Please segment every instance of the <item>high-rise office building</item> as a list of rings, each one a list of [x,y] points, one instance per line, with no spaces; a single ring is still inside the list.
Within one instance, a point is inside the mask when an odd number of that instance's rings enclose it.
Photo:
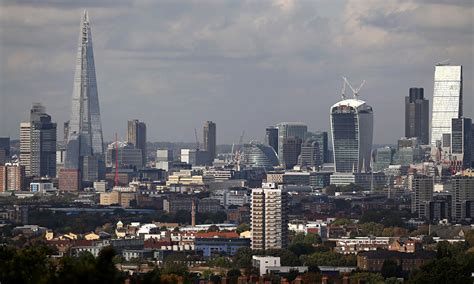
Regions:
[[[160,169],[162,169],[168,171],[171,167],[172,162],[174,161],[173,154],[173,150],[169,149],[159,149],[156,151],[155,168]]]
[[[296,165],[298,164],[298,158],[300,155],[301,151],[302,139],[298,137],[288,137],[283,139],[282,150],[282,156],[280,160],[281,165],[288,169],[292,168]]]
[[[308,138],[305,142],[301,144],[301,148],[300,153],[298,160],[298,164],[302,167],[309,167],[307,168],[323,166],[322,165],[323,161],[322,160],[322,156],[320,150],[319,144],[316,140],[312,138]]]
[[[434,181],[433,177],[428,176],[415,175],[411,177],[411,184],[410,188],[412,193],[411,204],[411,209],[412,213],[418,213],[419,218],[425,218],[426,210],[426,206],[429,206],[429,202],[432,200],[433,194],[434,185]]]
[[[17,163],[7,163],[4,165],[0,165],[0,192],[11,191],[19,191],[24,190],[26,186],[25,183],[25,167]]]
[[[10,138],[8,137],[0,137],[0,164],[4,164],[10,160]]]
[[[63,127],[63,142],[66,146],[68,140],[69,132],[69,121],[65,121],[67,122],[64,122]]]
[[[24,166],[27,176],[32,176],[41,177],[45,176],[54,177],[56,176],[56,123],[51,122],[51,116],[47,115],[45,109],[41,104],[35,103],[30,112],[30,121],[21,123],[20,126],[20,164]]]
[[[256,250],[275,249],[285,248],[288,243],[288,228],[287,199],[287,193],[280,189],[276,188],[275,184],[263,184],[262,188],[252,189],[251,200],[251,218],[252,240],[252,249]]]
[[[337,172],[355,172],[368,171],[370,168],[373,132],[373,112],[372,107],[365,102],[356,98],[343,100],[333,105],[330,110],[332,139],[335,170]]]
[[[147,158],[147,152],[146,143],[147,139],[146,130],[146,124],[143,122],[138,121],[140,120],[130,120],[132,121],[128,121],[127,140],[129,144],[130,143],[135,146],[136,149],[140,149],[142,152],[142,167],[146,166]]]
[[[117,141],[108,145],[106,153],[106,166],[108,167],[115,168],[116,164],[118,164],[119,169],[130,168],[136,169],[141,168],[143,164],[142,159],[142,152],[139,148],[138,150],[133,144]]]
[[[278,132],[278,156],[280,163],[280,164],[284,165],[283,152],[283,145],[284,139],[285,139],[289,137],[294,137],[298,138],[302,141],[306,138],[307,130],[307,125],[303,123],[299,122],[284,122],[277,124]]]
[[[432,113],[431,132],[431,146],[437,146],[437,141],[441,141],[443,134],[451,134],[452,119],[462,117],[463,113],[463,103],[462,80],[462,66],[438,65],[435,67],[434,82],[433,105]]]
[[[375,150],[375,154],[373,166],[374,166],[373,170],[376,171],[382,171],[385,169],[389,168],[389,166],[393,164],[394,161],[395,149],[392,148],[387,146],[388,147],[378,148]]]
[[[473,141],[471,140],[472,130],[472,120],[469,118],[452,118],[451,136],[450,134],[451,141],[450,145],[451,151],[451,155],[453,160],[457,161],[461,168],[469,168],[472,160],[471,155],[472,145]]]
[[[423,145],[429,145],[429,101],[424,98],[424,88],[409,88],[409,96],[405,97],[405,136],[408,138],[417,137]]]
[[[213,162],[216,157],[216,125],[214,122],[210,121],[206,121],[206,122],[203,129],[203,138],[204,150],[208,152],[209,154],[210,159],[211,163]]]
[[[320,151],[321,159],[322,163],[330,163],[331,158],[329,154],[328,141],[328,132],[322,131],[319,131],[315,132],[308,132],[307,134],[307,138],[310,138],[314,140],[318,143]]]
[[[266,128],[265,140],[265,144],[270,146],[273,148],[276,153],[278,153],[278,128],[272,126]]]
[[[88,15],[85,10],[80,25],[80,32],[77,53],[72,102],[71,116],[69,122],[65,161],[64,169],[67,169],[68,175],[74,170],[78,172],[77,176],[82,180],[89,181],[94,181],[101,176],[101,170],[104,166],[104,152],[102,128],[95,69],[91,30]],[[84,161],[91,162],[98,165],[98,173],[91,173],[87,164],[88,169],[84,170]]]
[[[471,167],[474,168],[474,122],[471,126]]]
[[[474,177],[460,176],[454,176],[451,180],[452,204],[452,219],[458,221],[465,218],[470,217],[474,217],[471,213],[474,209],[470,207],[474,204]]]

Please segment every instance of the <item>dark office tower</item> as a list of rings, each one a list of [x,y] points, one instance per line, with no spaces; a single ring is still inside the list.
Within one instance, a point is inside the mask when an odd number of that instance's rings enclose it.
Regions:
[[[283,143],[284,139],[291,137],[297,137],[303,140],[306,138],[307,132],[307,125],[303,123],[299,122],[282,122],[277,124],[278,132],[278,157],[281,165],[285,164],[283,157]]]
[[[204,150],[208,152],[211,162],[212,163],[216,157],[216,125],[214,122],[210,121],[206,121],[205,126],[204,124],[203,136]]]
[[[365,102],[359,99],[355,95],[355,99],[345,99],[332,106],[330,111],[331,119],[331,126],[333,149],[335,172],[355,172],[368,171],[370,167],[373,132],[373,112],[372,107]]]
[[[471,159],[472,142],[471,138],[472,134],[472,120],[469,118],[452,118],[451,137],[451,150],[452,158],[459,163],[460,167],[464,168],[469,168],[472,158]]]
[[[3,164],[9,161],[10,159],[10,138],[8,137],[0,137],[0,164]]]
[[[409,88],[409,96],[405,97],[405,137],[409,138],[416,137],[418,138],[421,144],[425,145],[429,144],[429,101],[424,98],[424,88]]]
[[[321,158],[323,163],[329,163],[331,159],[329,154],[328,143],[328,132],[319,131],[317,132],[308,132],[307,135],[308,138],[311,138],[317,142],[319,147],[320,151]]]
[[[474,122],[471,126],[471,167],[474,168]]]
[[[51,118],[45,111],[45,108],[40,104],[34,103],[30,113],[30,121],[21,123],[20,130],[20,164],[25,167],[25,172],[27,176],[32,176],[41,177],[45,176],[54,177],[56,176],[56,123],[52,123]]]
[[[298,158],[301,152],[301,149],[302,139],[298,137],[294,137],[292,136],[283,139],[282,151],[282,156],[283,166],[288,169],[293,168],[298,162]]]
[[[270,146],[274,149],[277,154],[278,152],[278,128],[274,127],[267,127],[266,130],[265,140],[265,144]]]
[[[452,193],[452,218],[457,221],[464,219],[468,217],[473,217],[471,212],[474,212],[471,206],[474,202],[474,177],[462,176],[454,176],[451,180],[451,188],[450,192]]]
[[[301,146],[301,151],[298,160],[298,164],[302,167],[316,167],[321,166],[323,162],[322,157],[320,150],[319,144],[316,140],[312,138],[308,138]]]
[[[65,121],[67,122],[64,122],[63,129],[63,140],[64,144],[67,144],[69,132],[69,121]]]
[[[71,175],[73,174],[81,180],[92,182],[97,180],[104,166],[104,151],[102,130],[95,67],[90,24],[87,12],[85,10],[80,25],[80,30],[76,60],[71,113],[70,117],[64,169],[65,174]],[[97,173],[92,173],[91,168],[92,164],[100,166]]]
[[[132,121],[128,121],[127,140],[127,142],[135,146],[135,148],[140,149],[142,152],[142,162],[143,166],[146,166],[147,151],[146,146],[146,124],[143,122],[138,121],[140,120],[130,120]]]

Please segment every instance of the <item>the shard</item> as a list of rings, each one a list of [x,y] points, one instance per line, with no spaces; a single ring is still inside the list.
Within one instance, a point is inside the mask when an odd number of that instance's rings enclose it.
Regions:
[[[83,180],[94,181],[98,176],[98,170],[104,155],[102,130],[99,104],[94,60],[91,31],[88,15],[85,10],[80,27],[73,91],[72,98],[72,107],[69,125],[65,162],[65,168],[79,170]]]

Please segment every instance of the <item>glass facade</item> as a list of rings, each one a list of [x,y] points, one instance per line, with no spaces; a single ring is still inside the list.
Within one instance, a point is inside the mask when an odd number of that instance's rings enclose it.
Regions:
[[[385,169],[389,168],[390,165],[393,164],[393,159],[395,152],[395,150],[389,147],[383,147],[385,148],[380,148],[376,149],[376,151],[374,163],[374,171],[381,171]]]
[[[471,134],[472,120],[469,118],[460,118],[458,119],[452,119],[451,149],[451,153],[454,159],[458,161],[462,162],[462,167],[466,168],[470,167],[472,153],[471,152],[472,144],[471,138]]]
[[[435,68],[434,84],[433,103],[431,130],[431,145],[436,147],[436,142],[442,140],[443,134],[451,134],[451,120],[462,116],[463,103],[462,94],[462,66],[453,66],[437,65]]]
[[[252,143],[243,145],[243,163],[251,167],[260,168],[271,168],[279,165],[278,157],[277,157],[276,153],[273,148],[267,145],[252,142]]]
[[[68,138],[66,150],[65,168],[82,170],[84,157],[91,156],[103,157],[104,152],[102,130],[95,69],[91,31],[87,13],[85,10],[81,23],[76,61],[72,101],[72,108],[68,131]]]
[[[348,99],[340,102],[332,106],[331,111],[331,129],[333,141],[333,149],[335,172],[353,172],[368,171],[370,168],[373,128],[373,114],[372,107],[368,105],[363,101],[356,99]]]
[[[267,127],[266,130],[265,140],[265,144],[270,146],[274,149],[277,154],[278,152],[278,128],[274,127]]]
[[[283,149],[283,145],[284,139],[291,137],[300,138],[303,142],[306,137],[307,131],[307,125],[303,123],[295,122],[282,122],[277,125],[278,131],[278,157],[280,161],[281,164],[284,164]]]
[[[409,92],[409,96],[405,97],[405,137],[410,138],[417,137],[423,145],[429,145],[429,102],[424,97],[424,88],[410,88]]]

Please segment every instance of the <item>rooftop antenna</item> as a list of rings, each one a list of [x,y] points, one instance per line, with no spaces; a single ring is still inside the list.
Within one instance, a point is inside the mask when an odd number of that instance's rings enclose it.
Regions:
[[[365,84],[365,80],[363,80],[359,87],[355,89],[354,89],[350,83],[347,79],[346,77],[343,77],[345,83],[349,86],[353,93],[353,97],[354,99],[358,99],[359,95],[359,92],[360,90],[363,86]]]

